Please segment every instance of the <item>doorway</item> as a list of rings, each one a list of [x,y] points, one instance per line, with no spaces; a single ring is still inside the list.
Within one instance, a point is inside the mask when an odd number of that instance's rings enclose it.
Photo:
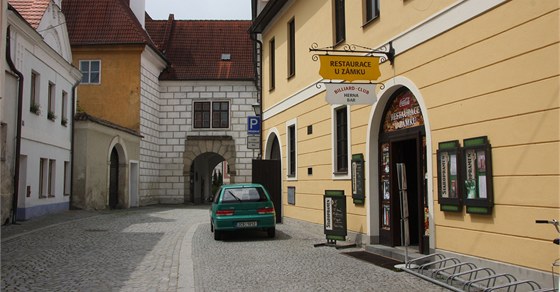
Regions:
[[[109,209],[114,209],[118,206],[119,184],[119,160],[118,151],[113,147],[110,158],[110,171],[109,194]]]
[[[427,196],[425,175],[426,171],[426,146],[425,131],[422,114],[416,98],[406,87],[396,91],[389,100],[385,109],[379,134],[379,242],[384,245],[391,246],[405,246],[404,235],[406,230],[402,228],[402,214],[408,214],[408,226],[407,226],[409,245],[417,247],[419,252],[427,253],[429,244],[426,237],[426,217],[425,208],[427,204]],[[406,170],[406,193],[399,187],[399,177],[397,169],[398,164],[404,164]],[[406,200],[400,200],[405,193]]]

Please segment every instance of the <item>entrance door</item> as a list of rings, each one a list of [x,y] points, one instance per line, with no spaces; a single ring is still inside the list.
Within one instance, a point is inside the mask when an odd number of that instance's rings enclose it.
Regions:
[[[111,153],[110,167],[110,171],[109,194],[109,208],[114,209],[117,207],[118,201],[118,188],[119,182],[118,184],[119,172],[119,162],[118,153],[116,149],[114,148]]]
[[[252,167],[252,181],[255,183],[259,183],[263,185],[268,192],[271,197],[272,202],[273,201],[276,212],[276,222],[281,223],[282,200],[281,199],[281,160],[253,160]]]
[[[380,243],[389,246],[399,246],[404,245],[403,231],[401,223],[401,203],[397,172],[397,164],[402,163],[406,166],[407,195],[408,229],[410,245],[417,246],[420,252],[427,252],[427,245],[424,240],[425,228],[425,217],[426,193],[424,175],[426,171],[426,161],[425,132],[422,113],[415,97],[408,89],[404,88],[396,92],[390,100],[385,110],[379,136],[379,193]]]

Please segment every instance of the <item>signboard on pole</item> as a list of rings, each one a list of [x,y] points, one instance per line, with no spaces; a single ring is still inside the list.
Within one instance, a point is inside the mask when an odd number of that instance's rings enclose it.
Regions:
[[[250,134],[260,134],[261,121],[259,116],[248,116],[247,123],[247,133]]]
[[[326,89],[326,101],[330,104],[344,104],[348,105],[361,104],[374,104],[377,100],[375,89],[376,84],[368,84],[370,83],[363,84],[341,83],[325,83]]]
[[[351,82],[357,80],[365,80],[370,81],[377,80],[381,74],[379,68],[379,57],[369,56],[359,56],[337,55],[320,55],[320,70],[319,74],[325,79],[336,80],[342,80]]]

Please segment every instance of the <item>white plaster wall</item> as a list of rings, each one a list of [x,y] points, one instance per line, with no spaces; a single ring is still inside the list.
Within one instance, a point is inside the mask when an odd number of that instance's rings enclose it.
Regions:
[[[255,115],[251,104],[257,103],[257,94],[255,84],[250,81],[162,81],[160,85],[161,97],[161,145],[160,150],[162,157],[161,163],[162,167],[161,175],[163,196],[170,200],[183,201],[184,180],[183,175],[183,155],[186,136],[231,136],[235,140],[236,148],[236,182],[250,182],[252,159],[258,155],[258,150],[247,149],[247,117]],[[225,100],[230,101],[230,128],[221,130],[205,129],[194,129],[192,125],[193,121],[193,101],[211,101]]]
[[[147,49],[142,55],[141,78],[140,128],[140,132],[143,137],[140,142],[140,150],[139,173],[140,184],[139,189],[139,205],[145,205],[158,203],[162,192],[160,184],[161,157],[160,136],[161,134],[159,112],[160,112],[159,83],[158,77],[160,73],[164,68],[165,64],[151,49]]]
[[[52,48],[44,42],[41,36],[26,23],[13,13],[9,11],[8,22],[11,26],[11,48],[12,58],[17,68],[24,76],[21,155],[27,157],[27,166],[22,168],[26,172],[20,181],[20,186],[31,186],[31,195],[26,197],[26,187],[20,188],[18,207],[27,208],[69,202],[69,197],[64,195],[64,163],[70,161],[71,149],[71,105],[72,87],[80,78],[79,70],[75,68]],[[40,199],[38,195],[39,179],[39,163],[42,158],[56,161],[54,198]],[[40,114],[35,114],[29,111],[30,105],[30,80],[32,71],[39,73],[38,86],[38,100],[41,110]],[[47,118],[48,108],[48,91],[49,83],[53,83],[55,87],[55,98],[54,113],[56,117],[53,121]],[[62,110],[62,95],[63,91],[67,93],[66,115],[69,123],[65,126],[61,124]],[[11,105],[10,111],[18,111],[15,103]]]

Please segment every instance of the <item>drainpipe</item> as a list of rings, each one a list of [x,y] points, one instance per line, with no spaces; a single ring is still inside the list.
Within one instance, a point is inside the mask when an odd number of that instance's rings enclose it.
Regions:
[[[74,177],[74,160],[75,150],[74,152],[75,146],[74,144],[75,140],[75,118],[74,120],[76,105],[76,88],[81,83],[79,79],[72,87],[72,101],[71,114],[69,118],[69,122],[71,122],[71,159],[70,164],[71,162],[70,171],[70,189],[69,206],[69,210],[74,208],[72,204],[73,203]]]
[[[263,68],[262,59],[262,53],[263,43],[257,38],[256,33],[250,33],[250,37],[257,45],[255,49],[255,60],[254,64],[255,78],[255,84],[257,88],[257,102],[260,106],[259,107],[259,113],[258,113],[261,123],[259,134],[259,156],[258,154],[259,159],[263,159],[262,138],[262,125],[263,121],[262,112],[262,72]]]
[[[21,143],[22,121],[23,98],[23,94],[24,78],[22,73],[18,71],[11,58],[11,54],[10,35],[11,26],[8,26],[7,30],[6,45],[6,60],[10,68],[18,77],[19,82],[18,87],[18,101],[16,133],[16,146],[15,165],[13,187],[14,189],[12,201],[12,223],[16,224],[18,202],[19,184],[20,161],[21,151]]]

